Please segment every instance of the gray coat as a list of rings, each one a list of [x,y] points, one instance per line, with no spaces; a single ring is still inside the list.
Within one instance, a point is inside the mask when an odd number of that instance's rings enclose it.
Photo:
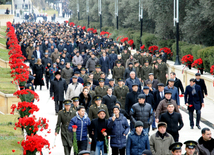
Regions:
[[[81,55],[78,56],[78,57],[75,55],[72,60],[72,64],[75,66],[78,66],[76,65],[81,64],[82,66],[83,62],[83,59]]]
[[[131,121],[134,125],[136,121],[142,121],[144,125],[144,128],[148,128],[150,124],[151,126],[153,118],[153,113],[151,105],[148,103],[141,104],[137,103],[135,103],[132,107],[130,111]]]
[[[86,64],[86,68],[88,68],[90,72],[95,70],[95,65],[99,63],[99,59],[96,57],[94,58],[89,58]]]
[[[174,140],[172,136],[168,133],[166,133],[163,139],[160,136],[158,132],[157,132],[152,135],[151,136],[149,142],[150,140],[150,149],[152,153],[152,155],[169,155],[171,154],[171,150],[170,152],[169,147],[173,142],[174,144]]]
[[[65,68],[62,69],[61,76],[63,78],[66,80],[67,86],[70,82],[70,78],[71,79],[73,74],[73,70],[74,69],[70,68],[69,69],[65,67]]]
[[[50,92],[50,97],[54,96],[54,101],[64,101],[64,90],[66,93],[67,87],[67,85],[65,79],[61,78],[58,80],[55,78],[51,81]]]
[[[198,155],[214,155],[214,139],[213,138],[209,141],[211,146],[212,146],[212,151],[211,152],[204,146],[204,142],[203,137],[200,137],[198,141],[197,148],[196,148],[198,152]]]

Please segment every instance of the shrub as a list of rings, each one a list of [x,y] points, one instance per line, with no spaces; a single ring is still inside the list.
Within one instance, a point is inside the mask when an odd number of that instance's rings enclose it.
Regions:
[[[145,46],[147,49],[149,46],[156,45],[157,45],[157,36],[156,38],[155,34],[154,34],[147,33],[143,34],[142,38],[142,42]]]

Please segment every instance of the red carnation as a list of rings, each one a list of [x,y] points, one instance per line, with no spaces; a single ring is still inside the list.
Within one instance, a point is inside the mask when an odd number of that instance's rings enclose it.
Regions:
[[[101,133],[104,133],[106,130],[104,127],[101,131]]]
[[[53,95],[52,100],[54,100],[54,96]]]
[[[15,150],[12,150],[12,152],[15,152]]]
[[[128,43],[131,47],[134,43],[134,42],[132,39],[128,41]]]
[[[73,125],[72,128],[77,129],[79,127],[77,125]]]
[[[20,144],[19,140],[17,143]]]
[[[139,48],[141,48],[142,51],[145,47],[145,45],[143,45]]]

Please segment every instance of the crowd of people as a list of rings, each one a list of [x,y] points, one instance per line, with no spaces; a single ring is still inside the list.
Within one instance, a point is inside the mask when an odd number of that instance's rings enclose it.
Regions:
[[[60,130],[65,155],[70,155],[73,144],[73,133],[76,132],[77,143],[79,154],[86,154],[105,155],[108,151],[108,146],[106,142],[106,137],[110,136],[110,146],[112,151],[112,155],[166,155],[170,154],[177,155],[181,155],[181,149],[182,143],[179,142],[179,131],[184,125],[182,116],[179,110],[180,106],[180,101],[179,94],[184,94],[185,104],[188,107],[190,123],[190,129],[194,129],[193,113],[196,109],[196,126],[200,130],[201,109],[204,105],[204,95],[208,95],[205,83],[198,72],[195,77],[189,80],[190,84],[184,89],[182,83],[172,71],[168,76],[168,69],[166,63],[167,57],[164,51],[156,51],[153,55],[147,50],[136,49],[136,53],[133,54],[126,43],[119,43],[93,32],[88,32],[80,27],[75,26],[71,27],[65,22],[64,24],[47,22],[39,23],[29,23],[25,22],[14,24],[16,34],[20,44],[22,52],[30,66],[31,70],[31,74],[25,88],[32,89],[41,89],[45,84],[50,93],[50,97],[55,101],[55,112],[58,117],[55,131],[55,135],[59,134]],[[197,142],[192,140],[184,142],[185,145],[186,155],[214,155],[214,141],[211,136],[211,132],[209,128],[201,129],[202,135]],[[87,151],[88,137],[92,138],[91,150]],[[151,129],[157,131],[151,135],[149,133]],[[77,128],[73,127],[76,124]]]

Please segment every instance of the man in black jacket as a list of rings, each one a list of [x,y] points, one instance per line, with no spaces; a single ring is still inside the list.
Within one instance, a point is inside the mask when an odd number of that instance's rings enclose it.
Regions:
[[[107,95],[103,96],[103,98],[102,103],[106,105],[108,108],[109,116],[111,117],[113,113],[113,107],[116,103],[117,98],[116,97],[115,95],[112,95],[112,88],[108,88],[107,91]]]
[[[140,94],[139,96],[138,94],[138,103],[135,103],[132,107],[130,111],[130,115],[131,121],[134,125],[136,122],[136,121],[140,121],[143,122],[144,126],[143,130],[148,134],[150,125],[152,124],[153,118],[153,113],[152,106],[148,103],[145,102],[146,96],[144,94]]]
[[[171,72],[170,75],[170,79],[174,79],[174,86],[177,87],[178,91],[179,94],[179,88],[181,92],[181,94],[184,94],[184,89],[181,81],[179,81],[181,80],[176,77],[176,73],[175,72]],[[169,80],[167,80],[167,85],[166,83],[167,87],[169,83]]]
[[[201,74],[199,73],[197,73],[195,74],[196,78],[196,84],[200,86],[201,88],[202,94],[204,99],[204,93],[206,97],[207,95],[207,90],[206,85],[204,79],[201,79]]]
[[[99,117],[92,120],[89,134],[92,139],[91,151],[96,151],[95,154],[100,154],[100,150],[102,150],[102,154],[107,153],[107,149],[105,143],[105,138],[103,137],[108,136],[107,133],[107,129],[108,121],[109,120],[105,119],[106,115],[106,111],[104,109],[99,109],[97,116]],[[106,129],[106,131],[102,132],[100,132],[104,129]]]
[[[175,142],[178,142],[179,138],[179,134],[178,132],[183,126],[184,125],[183,122],[182,118],[180,113],[176,112],[174,112],[174,108],[175,108],[172,102],[169,102],[167,106],[167,112],[162,114],[160,117],[160,122],[163,122],[167,123],[167,129],[166,131],[172,135],[174,139]]]
[[[51,81],[50,92],[50,97],[54,97],[55,105],[55,109],[56,115],[58,114],[59,110],[62,110],[62,103],[64,99],[64,91],[65,93],[67,89],[67,85],[65,79],[61,78],[61,74],[58,70],[56,73],[55,71],[55,78]]]

